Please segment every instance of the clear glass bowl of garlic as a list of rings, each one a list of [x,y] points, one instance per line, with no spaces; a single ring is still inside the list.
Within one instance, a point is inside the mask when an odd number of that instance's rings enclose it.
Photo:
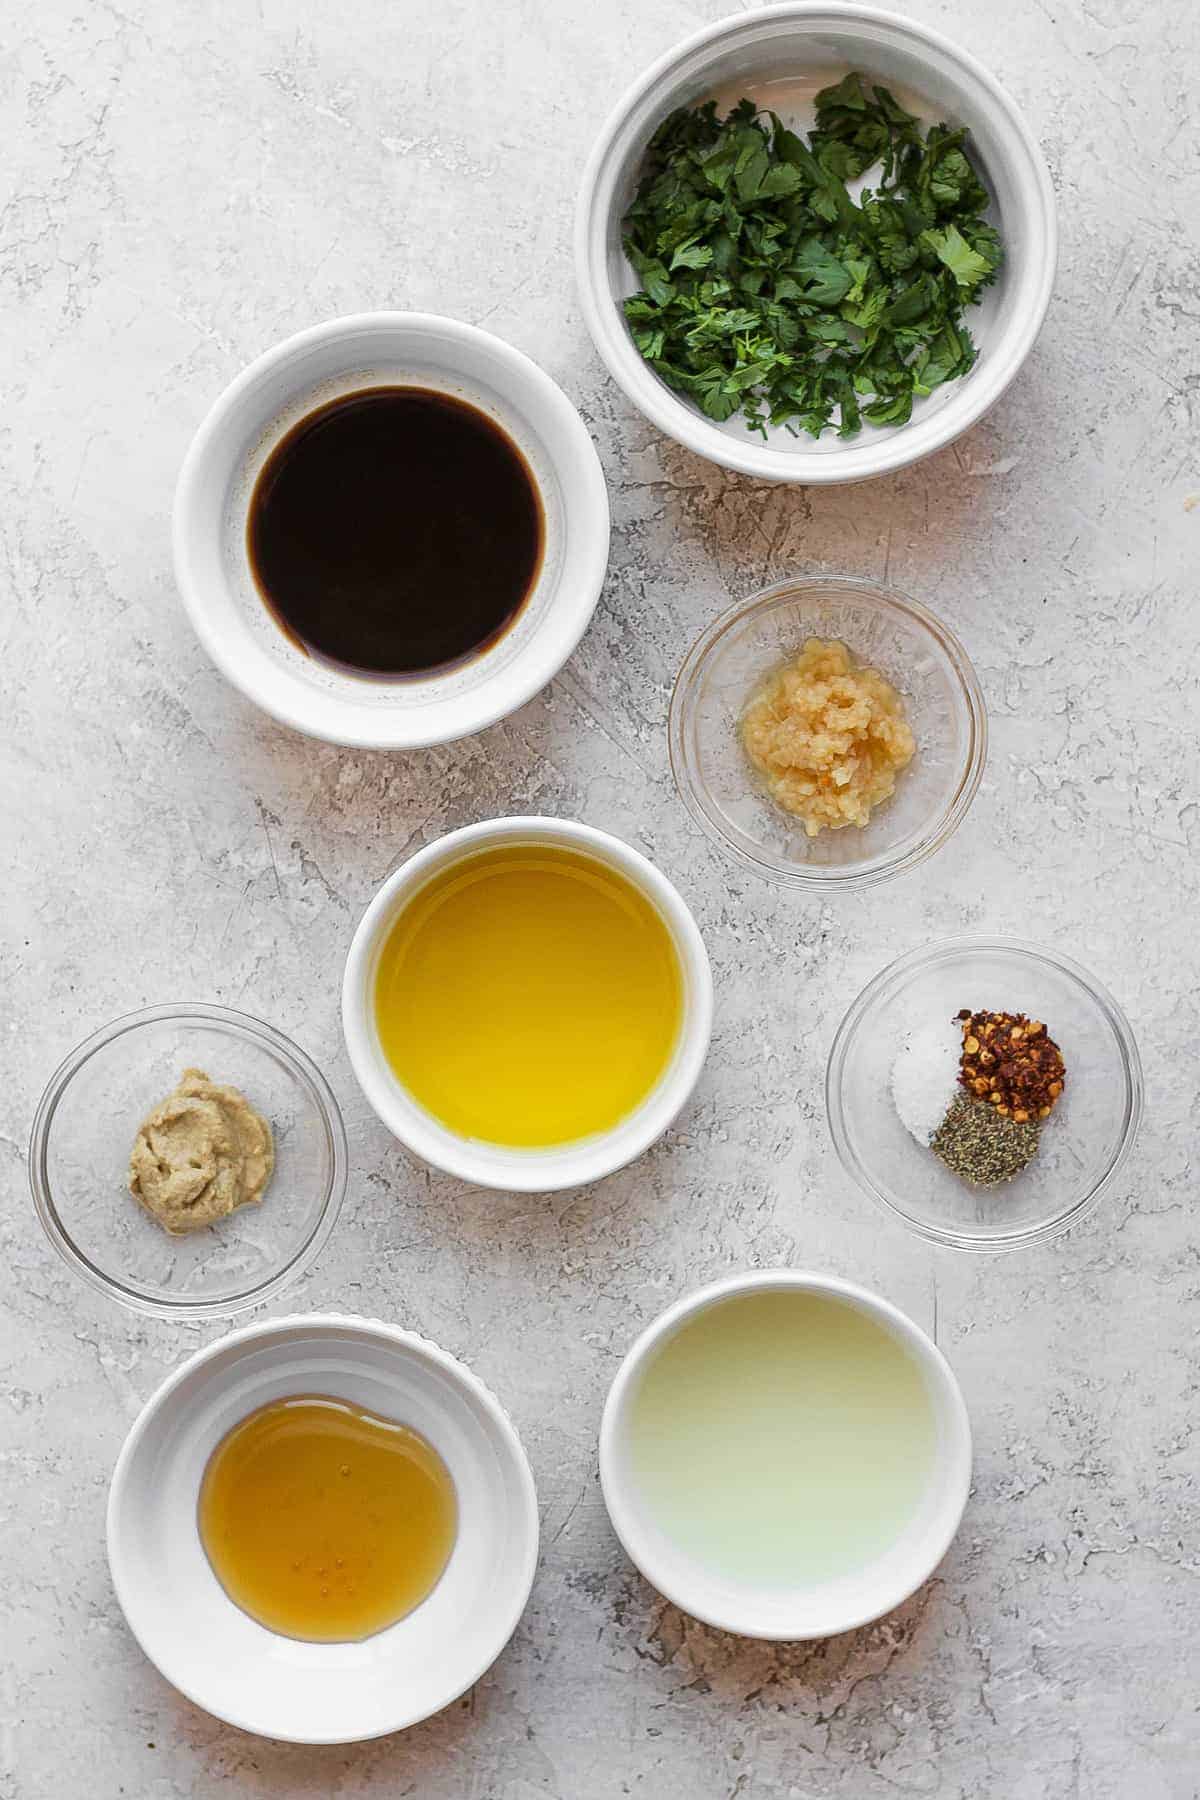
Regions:
[[[850,577],[814,576],[782,582],[736,605],[709,627],[688,653],[677,678],[670,707],[669,742],[672,769],[680,795],[697,822],[726,853],[771,881],[812,891],[868,887],[915,867],[942,846],[962,822],[978,788],[986,758],[987,726],[982,690],[969,658],[954,634],[920,603],[894,590]],[[871,811],[868,823],[808,833],[802,820],[779,804],[750,762],[742,737],[742,718],[765,682],[815,639],[845,646],[857,667],[875,669],[899,695],[916,744],[915,755],[896,775],[895,792]]]

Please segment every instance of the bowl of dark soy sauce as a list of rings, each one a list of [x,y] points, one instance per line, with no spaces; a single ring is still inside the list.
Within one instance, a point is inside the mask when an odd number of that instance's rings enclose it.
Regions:
[[[230,385],[200,427],[179,477],[174,516],[175,572],[185,608],[212,661],[241,692],[285,725],[339,744],[391,748],[416,747],[468,736],[517,709],[553,678],[583,635],[599,596],[607,562],[610,517],[596,450],[578,414],[550,377],[522,353],[480,329],[431,315],[383,313],[336,320],[301,333],[263,355]]]

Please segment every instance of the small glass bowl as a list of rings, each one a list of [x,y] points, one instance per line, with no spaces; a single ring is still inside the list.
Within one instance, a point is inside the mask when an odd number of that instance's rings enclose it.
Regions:
[[[1140,1058],[1128,1021],[1112,996],[1078,965],[1060,953],[1007,937],[965,937],[904,955],[876,975],[850,1007],[835,1036],[827,1068],[826,1101],[831,1134],[842,1165],[864,1191],[930,1242],[965,1250],[992,1252],[1023,1248],[1053,1238],[1090,1214],[1130,1155],[1144,1106]],[[1023,1012],[1042,1021],[1062,1052],[1067,1070],[1065,1092],[1043,1126],[1039,1154],[1020,1175],[1000,1186],[982,1190],[965,1185],[909,1133],[896,1111],[891,1092],[892,1065],[908,1031],[941,1019],[957,1041],[956,1013],[968,1005],[973,1010]]]
[[[83,1280],[136,1312],[180,1319],[239,1312],[280,1292],[317,1257],[336,1221],[347,1182],[347,1147],[339,1107],[325,1079],[307,1055],[274,1028],[235,1011],[199,1003],[153,1007],[122,1017],[89,1037],[57,1069],[38,1104],[30,1144],[30,1183],[38,1215],[54,1248]],[[128,1190],[129,1157],[141,1121],[176,1085],[186,1067],[200,1067],[216,1081],[240,1088],[273,1127],[277,1163],[261,1204],[242,1208],[227,1220],[189,1235],[171,1236],[147,1215]]]
[[[825,892],[836,886],[862,889],[911,869],[941,847],[963,819],[977,791],[986,758],[987,728],[983,696],[974,670],[958,639],[922,605],[898,592],[853,577],[804,577],[778,584],[733,607],[709,627],[689,652],[676,681],[668,717],[671,766],[681,798],[704,831],[738,861],[778,883]],[[763,679],[813,637],[843,641],[859,662],[876,667],[902,694],[917,744],[915,759],[898,775],[894,796],[876,809],[867,826],[827,830],[810,839],[799,822],[775,803],[743,753],[737,726],[746,704]]]

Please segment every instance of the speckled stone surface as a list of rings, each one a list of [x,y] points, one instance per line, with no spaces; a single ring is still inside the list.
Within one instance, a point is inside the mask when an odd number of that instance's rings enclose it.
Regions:
[[[597,364],[579,317],[567,247],[576,178],[603,113],[637,71],[728,0],[452,0],[442,5],[50,0],[6,13],[0,72],[5,151],[0,208],[4,904],[2,1323],[0,1793],[4,1800],[412,1795],[424,1800],[708,1799],[1183,1800],[1200,1792],[1196,1195],[1198,719],[1200,493],[1195,9],[1179,0],[913,0],[907,9],[968,43],[1020,100],[1046,148],[1061,198],[1064,247],[1055,304],[1028,368],[987,423],[930,463],[868,487],[808,493],[761,487],[695,461],[637,418]],[[316,1753],[241,1736],[181,1700],[141,1656],[115,1604],[102,1548],[106,1481],[129,1420],[168,1368],[223,1327],[142,1323],[84,1291],[43,1242],[26,1193],[26,1143],[37,1092],[59,1057],[101,1022],[145,1002],[204,997],[246,1008],[294,1035],[326,1068],[345,1109],[354,1165],[343,1220],[317,1268],[274,1309],[334,1307],[397,1318],[469,1360],[506,1401],[524,1434],[540,1489],[545,1542],[532,1604],[510,1648],[466,1701],[404,1737]],[[275,728],[223,684],[194,641],[173,593],[167,528],[174,476],[191,433],[216,393],[252,355],[307,322],[376,305],[444,310],[489,327],[539,358],[584,412],[612,487],[612,568],[592,630],[552,689],[478,740],[409,756],[342,753]],[[341,958],[359,909],[405,849],[477,817],[523,809],[569,814],[629,835],[678,881],[708,937],[718,988],[714,1048],[694,1104],[652,1155],[590,1191],[533,1199],[473,1192],[413,1165],[366,1110],[342,1052],[336,1004]],[[674,1297],[725,1270],[776,1263],[817,1265],[874,1284],[934,1331],[962,1379],[977,1433],[977,1479],[962,1533],[934,1581],[882,1624],[824,1645],[772,1648],[720,1637],[671,1609],[632,1572],[607,1526],[594,1449],[603,1392],[633,1332]],[[979,800],[951,847],[904,883],[818,906],[733,871],[687,821],[667,772],[664,718],[672,675],[697,630],[732,598],[802,569],[885,575],[944,614],[967,642],[988,692],[994,749]],[[1123,1001],[1142,1042],[1149,1106],[1135,1161],[1089,1223],[1045,1249],[993,1261],[935,1253],[876,1215],[836,1167],[823,1116],[821,1072],[835,1022],[864,981],[894,953],[971,925],[1055,939],[1094,968]]]

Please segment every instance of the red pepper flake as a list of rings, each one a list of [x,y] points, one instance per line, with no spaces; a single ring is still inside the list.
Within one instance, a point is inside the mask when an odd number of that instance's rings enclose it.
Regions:
[[[958,1080],[970,1095],[994,1105],[999,1116],[1023,1123],[1046,1118],[1064,1091],[1066,1077],[1065,1064],[1059,1047],[1048,1035],[1044,1024],[1019,1013],[962,1010],[956,1015],[964,1036]]]

